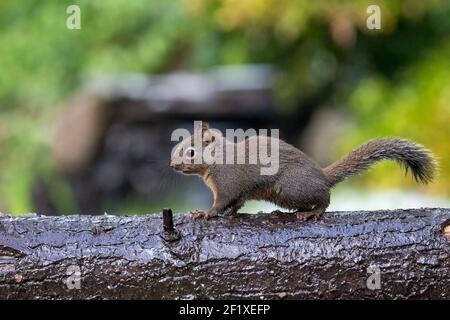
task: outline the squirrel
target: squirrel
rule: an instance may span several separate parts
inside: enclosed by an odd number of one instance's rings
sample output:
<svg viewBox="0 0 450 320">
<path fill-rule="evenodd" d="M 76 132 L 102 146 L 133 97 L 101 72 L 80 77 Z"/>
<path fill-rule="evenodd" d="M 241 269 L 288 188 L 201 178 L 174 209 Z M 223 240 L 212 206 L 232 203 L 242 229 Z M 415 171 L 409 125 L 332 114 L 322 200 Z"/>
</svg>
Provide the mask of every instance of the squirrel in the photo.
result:
<svg viewBox="0 0 450 320">
<path fill-rule="evenodd" d="M 191 212 L 194 218 L 211 218 L 220 215 L 236 214 L 247 200 L 263 200 L 271 202 L 282 208 L 294 210 L 298 217 L 307 220 L 311 218 L 319 219 L 330 203 L 330 190 L 338 183 L 369 168 L 374 163 L 387 159 L 396 161 L 405 168 L 407 173 L 409 169 L 417 182 L 427 183 L 433 180 L 437 164 L 431 152 L 421 145 L 399 138 L 381 138 L 370 141 L 360 146 L 329 166 L 322 168 L 313 160 L 297 148 L 277 138 L 264 136 L 247 136 L 243 141 L 235 143 L 226 139 L 218 130 L 210 129 L 208 124 L 203 122 L 192 135 L 182 140 L 173 150 L 170 165 L 172 169 L 187 175 L 193 174 L 200 176 L 213 193 L 213 205 L 208 211 L 198 210 Z M 259 160 L 253 163 L 249 162 L 250 146 L 255 142 L 269 145 L 278 144 L 278 169 L 275 174 L 262 175 L 260 170 L 263 165 Z M 207 151 L 214 153 L 218 151 L 238 150 L 241 147 L 245 152 L 245 163 L 239 161 L 229 164 L 223 164 L 203 161 Z M 195 139 L 199 139 L 200 143 L 195 143 Z M 233 160 L 238 160 L 235 154 Z"/>
</svg>

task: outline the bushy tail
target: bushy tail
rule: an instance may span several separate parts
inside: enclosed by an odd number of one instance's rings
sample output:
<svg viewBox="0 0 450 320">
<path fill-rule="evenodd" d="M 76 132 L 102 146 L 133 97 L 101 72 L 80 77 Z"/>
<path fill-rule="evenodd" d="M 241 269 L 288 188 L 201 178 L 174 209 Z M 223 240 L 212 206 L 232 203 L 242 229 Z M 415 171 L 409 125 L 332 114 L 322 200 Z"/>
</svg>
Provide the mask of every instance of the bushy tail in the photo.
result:
<svg viewBox="0 0 450 320">
<path fill-rule="evenodd" d="M 379 161 L 387 159 L 394 160 L 404 167 L 406 171 L 411 170 L 412 174 L 416 181 L 423 183 L 432 182 L 436 168 L 436 163 L 431 152 L 421 145 L 413 143 L 407 140 L 396 138 L 381 138 L 372 140 L 352 151 L 347 155 L 324 169 L 324 172 L 328 179 L 331 187 L 349 177 L 369 168 L 373 164 Z"/>
</svg>

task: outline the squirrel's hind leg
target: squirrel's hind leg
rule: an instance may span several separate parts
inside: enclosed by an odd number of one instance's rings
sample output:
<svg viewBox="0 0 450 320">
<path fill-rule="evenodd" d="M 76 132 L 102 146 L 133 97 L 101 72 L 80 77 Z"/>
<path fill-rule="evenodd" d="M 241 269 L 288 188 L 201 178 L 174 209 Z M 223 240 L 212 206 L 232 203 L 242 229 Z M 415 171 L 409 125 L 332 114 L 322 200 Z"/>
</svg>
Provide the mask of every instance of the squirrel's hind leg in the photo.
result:
<svg viewBox="0 0 450 320">
<path fill-rule="evenodd" d="M 330 189 L 320 175 L 306 174 L 304 168 L 290 167 L 288 174 L 284 174 L 280 176 L 275 184 L 274 189 L 276 193 L 273 197 L 272 201 L 276 204 L 284 208 L 288 208 L 294 210 L 298 217 L 306 221 L 312 218 L 319 219 L 329 204 L 330 198 Z"/>
<path fill-rule="evenodd" d="M 240 198 L 235 201 L 231 202 L 230 206 L 229 206 L 223 211 L 223 215 L 233 215 L 237 214 L 238 210 L 244 205 L 245 202 L 246 201 Z"/>
<path fill-rule="evenodd" d="M 304 220 L 302 221 L 307 221 L 313 218 L 316 221 L 320 220 L 325 210 L 326 209 L 320 208 L 316 208 L 310 211 L 296 211 L 297 218 Z"/>
</svg>

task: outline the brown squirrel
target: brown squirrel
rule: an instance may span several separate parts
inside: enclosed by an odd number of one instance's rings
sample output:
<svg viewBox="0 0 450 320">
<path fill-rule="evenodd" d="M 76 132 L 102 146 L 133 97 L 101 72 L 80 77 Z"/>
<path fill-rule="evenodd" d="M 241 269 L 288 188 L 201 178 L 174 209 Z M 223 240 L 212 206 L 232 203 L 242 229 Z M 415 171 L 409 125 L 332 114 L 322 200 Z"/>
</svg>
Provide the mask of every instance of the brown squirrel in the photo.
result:
<svg viewBox="0 0 450 320">
<path fill-rule="evenodd" d="M 204 123 L 193 134 L 179 143 L 172 154 L 170 166 L 175 170 L 185 174 L 195 174 L 201 176 L 206 184 L 212 191 L 214 198 L 214 205 L 207 211 L 196 210 L 192 213 L 194 218 L 203 217 L 207 219 L 222 214 L 235 214 L 247 200 L 266 200 L 284 208 L 295 210 L 297 216 L 307 220 L 312 217 L 319 219 L 329 205 L 331 188 L 348 177 L 359 173 L 379 161 L 387 159 L 394 160 L 411 172 L 416 181 L 423 183 L 431 182 L 436 168 L 436 163 L 432 154 L 422 146 L 404 139 L 394 138 L 383 138 L 372 140 L 354 150 L 336 162 L 323 169 L 318 164 L 297 148 L 279 139 L 265 136 L 247 136 L 243 141 L 235 143 L 226 139 L 217 130 L 209 128 L 208 124 Z M 263 175 L 260 170 L 264 166 L 259 159 L 254 162 L 249 161 L 252 153 L 251 144 L 255 142 L 273 151 L 270 146 L 278 145 L 278 169 L 275 174 Z M 225 155 L 232 150 L 234 163 L 228 164 L 205 162 L 206 152 L 210 152 L 214 156 L 222 151 Z M 236 152 L 239 148 L 246 151 L 244 158 Z M 195 142 L 195 138 L 200 139 L 200 144 Z"/>
</svg>

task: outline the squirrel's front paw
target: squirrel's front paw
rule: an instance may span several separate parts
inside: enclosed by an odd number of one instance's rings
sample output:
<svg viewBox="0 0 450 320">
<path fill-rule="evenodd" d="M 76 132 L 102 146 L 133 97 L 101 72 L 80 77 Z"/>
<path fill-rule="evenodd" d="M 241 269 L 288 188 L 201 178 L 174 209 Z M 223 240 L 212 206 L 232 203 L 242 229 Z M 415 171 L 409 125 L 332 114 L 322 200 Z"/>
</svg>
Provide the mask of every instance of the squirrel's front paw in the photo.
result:
<svg viewBox="0 0 450 320">
<path fill-rule="evenodd" d="M 197 210 L 191 212 L 193 218 L 196 219 L 202 218 L 206 219 L 206 220 L 211 218 L 217 215 L 212 215 L 209 211 Z"/>
</svg>

